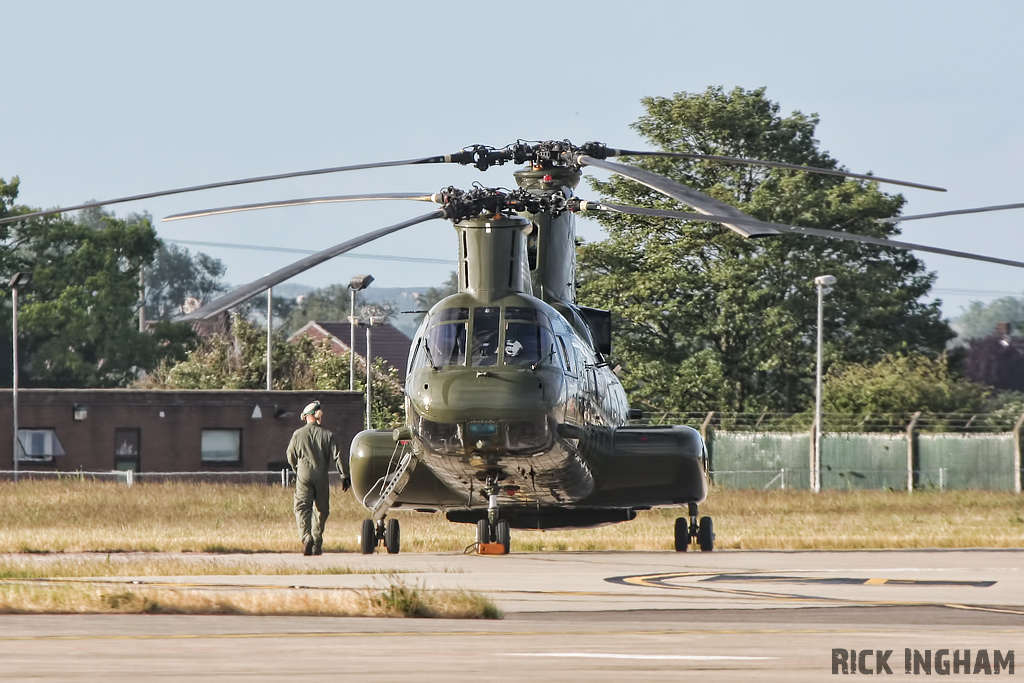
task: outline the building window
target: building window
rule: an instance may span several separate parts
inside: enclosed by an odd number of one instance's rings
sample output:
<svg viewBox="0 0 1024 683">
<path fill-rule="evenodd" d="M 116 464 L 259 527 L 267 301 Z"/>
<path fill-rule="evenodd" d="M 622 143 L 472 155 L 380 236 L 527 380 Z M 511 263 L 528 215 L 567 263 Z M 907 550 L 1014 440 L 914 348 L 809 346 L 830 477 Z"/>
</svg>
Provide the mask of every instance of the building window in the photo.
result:
<svg viewBox="0 0 1024 683">
<path fill-rule="evenodd" d="M 123 471 L 130 470 L 140 472 L 140 429 L 115 429 L 115 444 L 114 469 Z"/>
<path fill-rule="evenodd" d="M 40 463 L 52 463 L 55 456 L 64 456 L 65 452 L 58 438 L 54 429 L 18 429 L 18 440 L 21 447 L 18 458 L 19 462 Z"/>
<path fill-rule="evenodd" d="M 206 464 L 236 464 L 241 462 L 241 429 L 203 429 L 202 434 L 202 462 Z"/>
</svg>

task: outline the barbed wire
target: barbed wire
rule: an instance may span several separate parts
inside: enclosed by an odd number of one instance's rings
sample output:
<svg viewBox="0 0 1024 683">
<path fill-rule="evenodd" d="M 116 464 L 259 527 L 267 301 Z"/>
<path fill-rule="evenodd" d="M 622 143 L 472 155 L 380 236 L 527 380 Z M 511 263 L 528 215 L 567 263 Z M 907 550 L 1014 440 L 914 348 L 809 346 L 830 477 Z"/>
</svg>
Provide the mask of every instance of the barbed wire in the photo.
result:
<svg viewBox="0 0 1024 683">
<path fill-rule="evenodd" d="M 823 413 L 821 430 L 829 432 L 853 432 L 878 433 L 905 432 L 912 424 L 916 432 L 993 433 L 1011 432 L 1022 416 L 1008 412 L 984 413 L 940 413 L 921 411 L 900 413 Z M 636 423 L 652 425 L 682 424 L 698 428 L 704 426 L 723 431 L 771 431 L 792 432 L 811 431 L 814 423 L 814 414 L 809 412 L 793 413 L 743 412 L 714 411 L 710 412 L 667 412 L 645 416 Z"/>
</svg>

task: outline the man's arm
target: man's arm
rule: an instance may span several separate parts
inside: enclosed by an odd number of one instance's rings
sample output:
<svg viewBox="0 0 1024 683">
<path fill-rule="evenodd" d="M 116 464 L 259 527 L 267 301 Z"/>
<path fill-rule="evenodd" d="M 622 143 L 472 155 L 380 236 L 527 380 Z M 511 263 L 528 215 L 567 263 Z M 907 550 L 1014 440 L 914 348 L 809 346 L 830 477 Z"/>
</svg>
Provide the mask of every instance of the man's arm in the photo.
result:
<svg viewBox="0 0 1024 683">
<path fill-rule="evenodd" d="M 297 435 L 293 433 L 286 451 L 286 456 L 289 466 L 293 471 L 297 471 L 298 454 L 297 441 Z"/>
<path fill-rule="evenodd" d="M 347 491 L 351 484 L 350 474 L 346 470 L 343 454 L 333 433 L 330 434 L 329 445 L 331 454 L 334 459 L 342 480 L 342 487 L 343 491 Z"/>
</svg>

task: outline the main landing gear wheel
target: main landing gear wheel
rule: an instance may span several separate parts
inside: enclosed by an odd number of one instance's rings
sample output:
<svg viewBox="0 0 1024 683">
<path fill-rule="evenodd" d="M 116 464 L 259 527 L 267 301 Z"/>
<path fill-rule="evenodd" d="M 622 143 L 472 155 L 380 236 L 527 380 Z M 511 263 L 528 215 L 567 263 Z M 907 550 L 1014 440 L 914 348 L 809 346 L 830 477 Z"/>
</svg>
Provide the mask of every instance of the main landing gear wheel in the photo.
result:
<svg viewBox="0 0 1024 683">
<path fill-rule="evenodd" d="M 377 543 L 376 527 L 372 519 L 363 519 L 360 540 L 360 546 L 362 554 L 372 554 L 375 550 Z"/>
<path fill-rule="evenodd" d="M 389 554 L 398 554 L 400 551 L 400 525 L 397 519 L 392 518 L 387 521 L 384 537 L 384 544 Z"/>
<path fill-rule="evenodd" d="M 688 548 L 690 541 L 690 533 L 688 521 L 686 517 L 680 517 L 675 520 L 674 538 L 675 544 L 675 550 L 678 552 L 685 552 Z"/>
<path fill-rule="evenodd" d="M 695 542 L 703 552 L 709 552 L 713 550 L 715 537 L 712 519 L 708 516 L 703 517 L 698 521 L 698 505 L 691 502 L 688 507 L 689 517 L 681 517 L 676 519 L 674 532 L 675 550 L 679 552 L 686 551 L 691 543 Z"/>
<path fill-rule="evenodd" d="M 713 523 L 711 517 L 705 516 L 700 519 L 697 537 L 698 542 L 702 551 L 709 552 L 713 550 L 714 544 L 714 540 Z"/>
</svg>

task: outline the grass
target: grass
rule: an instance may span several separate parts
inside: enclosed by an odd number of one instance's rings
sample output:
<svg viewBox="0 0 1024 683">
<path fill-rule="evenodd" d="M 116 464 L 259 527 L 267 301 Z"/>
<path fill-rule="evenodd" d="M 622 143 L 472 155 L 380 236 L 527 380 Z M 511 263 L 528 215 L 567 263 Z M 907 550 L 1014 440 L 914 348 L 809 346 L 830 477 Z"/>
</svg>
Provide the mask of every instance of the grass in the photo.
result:
<svg viewBox="0 0 1024 683">
<path fill-rule="evenodd" d="M 241 614 L 501 618 L 500 610 L 483 595 L 466 591 L 430 591 L 407 583 L 393 570 L 347 567 L 343 553 L 358 553 L 357 534 L 366 512 L 350 495 L 334 489 L 324 548 L 329 557 L 308 565 L 210 557 L 222 553 L 299 552 L 290 488 L 254 485 L 171 483 L 133 485 L 75 480 L 0 482 L 0 552 L 9 554 L 0 558 L 0 613 L 126 613 Z M 714 517 L 718 549 L 759 549 L 1024 548 L 1024 497 L 1015 494 L 972 491 L 924 491 L 912 493 L 884 491 L 714 491 L 700 512 Z M 634 521 L 595 529 L 545 532 L 518 530 L 513 533 L 513 551 L 543 552 L 621 550 L 672 551 L 674 522 L 683 509 L 644 511 Z M 372 590 L 233 589 L 132 585 L 89 579 L 132 576 L 345 574 L 356 573 L 382 574 L 382 586 Z M 401 521 L 404 552 L 461 552 L 475 539 L 475 526 L 448 523 L 443 516 L 395 511 Z M 145 555 L 145 551 L 187 553 L 174 557 Z"/>
<path fill-rule="evenodd" d="M 502 617 L 500 610 L 483 595 L 466 591 L 427 591 L 392 580 L 383 590 L 323 590 L 313 591 L 297 589 L 263 590 L 220 590 L 154 587 L 124 587 L 98 582 L 61 581 L 0 583 L 0 614 L 38 613 L 81 614 L 113 613 L 274 615 L 279 616 L 345 616 L 497 619 Z"/>
<path fill-rule="evenodd" d="M 143 551 L 213 553 L 299 552 L 300 547 L 292 513 L 292 490 L 276 486 L 178 483 L 153 483 L 129 487 L 114 483 L 67 480 L 0 482 L 0 553 L 130 552 Z M 912 493 L 886 491 L 757 491 L 713 490 L 700 512 L 714 517 L 717 549 L 834 549 L 1024 547 L 1024 496 L 1007 493 L 972 491 L 923 491 Z M 594 529 L 544 532 L 519 530 L 513 532 L 513 551 L 672 550 L 674 520 L 685 510 L 670 509 L 641 512 L 635 521 Z M 475 526 L 448 523 L 442 515 L 395 511 L 402 524 L 402 552 L 460 552 L 474 541 Z M 332 511 L 327 523 L 324 553 L 358 553 L 357 535 L 366 512 L 350 495 L 333 490 Z M 236 572 L 256 571 L 239 566 Z"/>
</svg>

